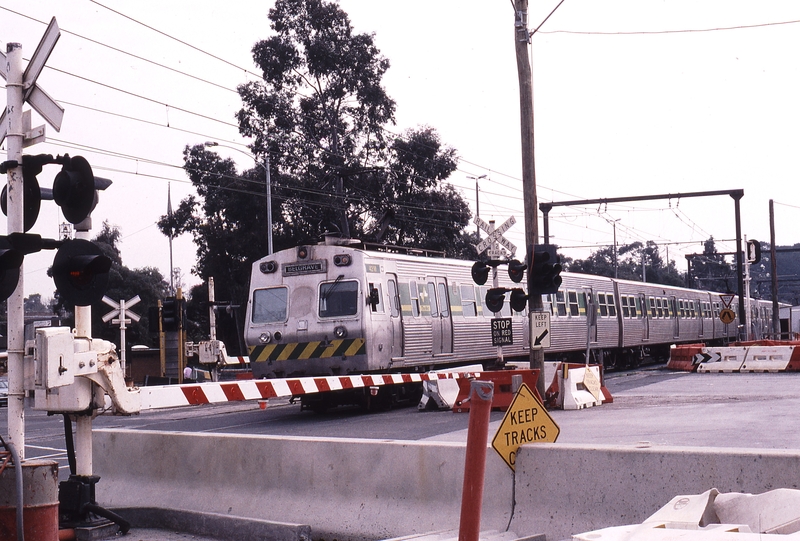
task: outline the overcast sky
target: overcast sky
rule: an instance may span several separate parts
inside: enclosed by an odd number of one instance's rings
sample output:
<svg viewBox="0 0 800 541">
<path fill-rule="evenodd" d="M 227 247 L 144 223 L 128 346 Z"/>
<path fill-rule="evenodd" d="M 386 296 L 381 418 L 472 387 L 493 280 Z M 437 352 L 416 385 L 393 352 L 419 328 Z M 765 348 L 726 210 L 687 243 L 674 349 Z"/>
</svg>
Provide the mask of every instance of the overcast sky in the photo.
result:
<svg viewBox="0 0 800 541">
<path fill-rule="evenodd" d="M 800 243 L 800 184 L 798 180 L 800 137 L 800 3 L 795 1 L 685 0 L 565 0 L 532 39 L 537 184 L 540 202 L 742 189 L 742 231 L 748 238 L 769 241 L 768 200 L 775 199 L 777 244 Z M 247 141 L 238 136 L 234 116 L 241 104 L 234 88 L 257 75 L 249 53 L 254 43 L 271 35 L 267 13 L 273 2 L 185 0 L 154 1 L 86 0 L 0 0 L 0 44 L 20 42 L 26 59 L 33 53 L 51 16 L 56 18 L 63 33 L 39 80 L 40 86 L 66 109 L 61 133 L 48 128 L 48 142 L 27 148 L 26 153 L 81 154 L 91 162 L 97 175 L 113 179 L 94 213 L 95 232 L 105 220 L 122 229 L 122 262 L 132 268 L 155 266 L 169 277 L 169 244 L 154 224 L 166 210 L 169 184 L 174 207 L 192 188 L 181 169 L 183 147 L 212 140 L 246 151 Z M 468 177 L 487 176 L 480 181 L 480 215 L 501 222 L 514 214 L 518 223 L 505 235 L 522 250 L 524 245 L 517 71 L 514 50 L 514 16 L 511 0 L 340 0 L 357 31 L 375 33 L 377 46 L 392 64 L 383 82 L 397 105 L 397 133 L 422 124 L 436 128 L 445 143 L 456 148 L 462 161 L 451 179 L 475 209 L 475 181 Z M 553 209 L 550 221 L 551 240 L 571 257 L 585 257 L 598 245 L 611 245 L 616 222 L 617 244 L 655 240 L 682 271 L 686 268 L 684 254 L 702 251 L 702 241 L 713 235 L 721 252 L 734 250 L 734 203 L 726 196 Z M 45 273 L 53 252 L 26 257 L 25 292 L 51 297 L 55 287 Z M 188 236 L 174 241 L 174 260 L 187 286 L 200 281 L 192 273 L 195 247 Z M 56 238 L 61 217 L 53 203 L 45 202 L 34 232 Z M 532 1 L 528 24 L 532 30 L 558 5 L 558 0 Z M 233 158 L 243 170 L 254 162 L 239 151 L 218 147 L 219 154 Z M 39 178 L 47 188 L 59 168 L 50 165 Z"/>
</svg>

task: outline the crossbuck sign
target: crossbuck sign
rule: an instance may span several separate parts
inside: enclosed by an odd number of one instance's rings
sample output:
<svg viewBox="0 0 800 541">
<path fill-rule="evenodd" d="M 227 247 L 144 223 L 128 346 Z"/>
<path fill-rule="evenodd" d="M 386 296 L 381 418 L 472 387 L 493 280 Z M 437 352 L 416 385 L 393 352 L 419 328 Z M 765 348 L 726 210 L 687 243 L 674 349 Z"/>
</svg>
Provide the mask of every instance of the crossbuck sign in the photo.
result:
<svg viewBox="0 0 800 541">
<path fill-rule="evenodd" d="M 514 255 L 517 247 L 501 235 L 517 222 L 513 216 L 512 216 L 505 221 L 502 225 L 497 228 L 494 227 L 493 223 L 487 223 L 476 216 L 473 222 L 485 232 L 489 236 L 476 245 L 477 252 L 480 253 L 489 248 L 487 253 L 490 258 L 495 259 L 499 258 L 502 254 L 498 244 L 510 252 L 510 257 Z"/>
<path fill-rule="evenodd" d="M 31 105 L 56 131 L 60 131 L 64 110 L 60 105 L 38 86 L 37 79 L 42 70 L 60 35 L 60 31 L 56 19 L 52 18 L 46 31 L 23 74 L 23 100 Z M 10 111 L 6 108 L 0 116 L 0 144 L 6 138 L 8 126 L 6 114 L 16 114 L 16 111 Z M 6 80 L 6 66 L 7 60 L 4 54 L 0 53 L 0 61 L 4 65 L 0 71 L 0 75 Z M 43 129 L 39 128 L 42 134 Z"/>
</svg>

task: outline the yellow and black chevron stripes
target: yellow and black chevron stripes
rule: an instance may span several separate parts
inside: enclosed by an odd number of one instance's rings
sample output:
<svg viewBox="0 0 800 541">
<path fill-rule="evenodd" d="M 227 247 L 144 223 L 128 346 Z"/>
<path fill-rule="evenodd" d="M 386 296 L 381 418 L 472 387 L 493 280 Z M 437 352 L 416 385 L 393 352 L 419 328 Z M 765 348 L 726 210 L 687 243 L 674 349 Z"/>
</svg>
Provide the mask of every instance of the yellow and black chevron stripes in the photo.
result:
<svg viewBox="0 0 800 541">
<path fill-rule="evenodd" d="M 351 339 L 340 339 L 329 341 L 319 341 L 279 344 L 272 344 L 253 346 L 249 351 L 249 357 L 251 362 L 299 360 L 318 358 L 327 358 L 339 356 L 350 356 L 366 354 L 366 347 L 364 338 L 355 338 Z"/>
</svg>

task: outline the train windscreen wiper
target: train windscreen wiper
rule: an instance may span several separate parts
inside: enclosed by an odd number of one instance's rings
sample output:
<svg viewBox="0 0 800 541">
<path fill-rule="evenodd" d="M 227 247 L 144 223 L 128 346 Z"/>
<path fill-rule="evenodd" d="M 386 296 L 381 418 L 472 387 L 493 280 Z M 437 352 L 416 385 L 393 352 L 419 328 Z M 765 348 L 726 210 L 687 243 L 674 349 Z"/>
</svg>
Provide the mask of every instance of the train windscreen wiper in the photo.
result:
<svg viewBox="0 0 800 541">
<path fill-rule="evenodd" d="M 344 275 L 343 274 L 338 276 L 335 280 L 325 292 L 322 297 L 322 300 L 325 301 L 327 300 L 339 284 L 344 277 Z"/>
</svg>

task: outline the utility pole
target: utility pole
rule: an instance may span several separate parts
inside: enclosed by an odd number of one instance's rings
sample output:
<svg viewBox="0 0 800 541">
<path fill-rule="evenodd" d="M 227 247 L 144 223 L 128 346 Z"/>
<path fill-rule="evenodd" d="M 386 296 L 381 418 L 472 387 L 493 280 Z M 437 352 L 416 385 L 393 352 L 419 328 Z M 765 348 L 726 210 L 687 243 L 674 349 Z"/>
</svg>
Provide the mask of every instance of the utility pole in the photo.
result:
<svg viewBox="0 0 800 541">
<path fill-rule="evenodd" d="M 775 237 L 774 208 L 774 201 L 770 198 L 769 203 L 770 239 L 771 289 L 772 305 L 772 323 L 773 339 L 781 339 L 780 319 L 778 301 L 778 288 L 777 265 Z"/>
<path fill-rule="evenodd" d="M 535 177 L 534 146 L 534 127 L 532 73 L 528 50 L 530 36 L 527 25 L 528 13 L 528 0 L 515 0 L 514 7 L 515 11 L 514 36 L 520 94 L 520 119 L 524 215 L 526 245 L 528 249 L 528 257 L 532 257 L 538 240 L 538 208 Z M 536 388 L 543 397 L 545 392 L 544 369 L 544 353 L 541 348 L 535 349 L 531 348 L 529 357 L 530 368 L 540 370 Z M 533 318 L 532 313 L 544 310 L 541 295 L 530 295 L 533 285 L 532 273 L 528 271 L 529 311 L 529 318 Z M 532 262 L 527 261 L 530 270 Z"/>
</svg>

